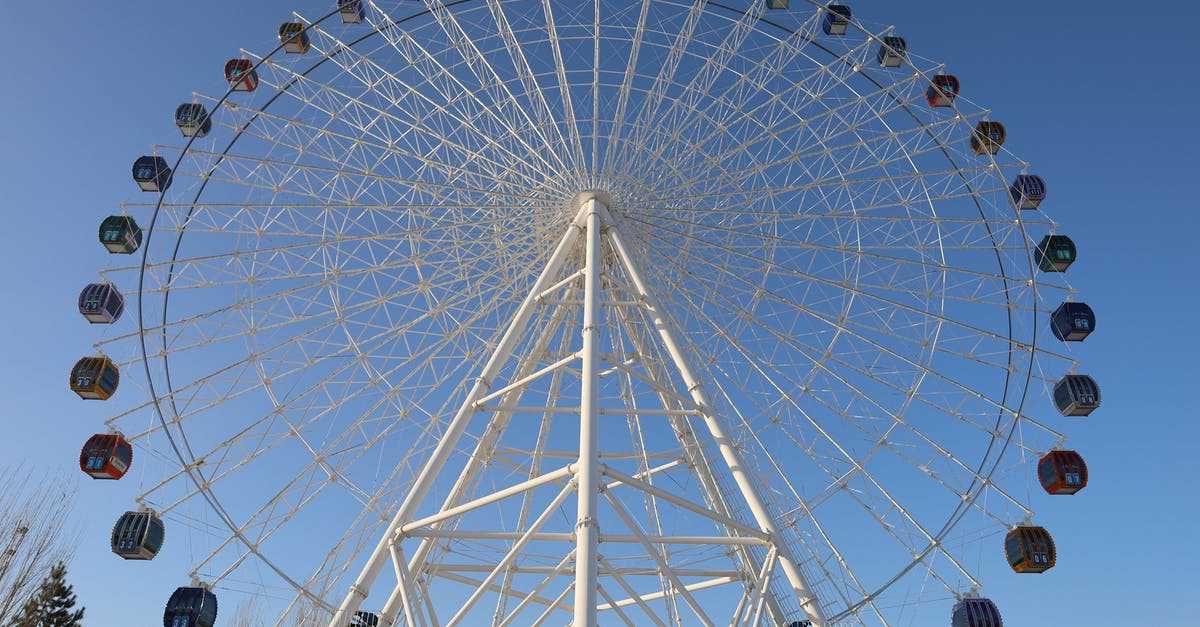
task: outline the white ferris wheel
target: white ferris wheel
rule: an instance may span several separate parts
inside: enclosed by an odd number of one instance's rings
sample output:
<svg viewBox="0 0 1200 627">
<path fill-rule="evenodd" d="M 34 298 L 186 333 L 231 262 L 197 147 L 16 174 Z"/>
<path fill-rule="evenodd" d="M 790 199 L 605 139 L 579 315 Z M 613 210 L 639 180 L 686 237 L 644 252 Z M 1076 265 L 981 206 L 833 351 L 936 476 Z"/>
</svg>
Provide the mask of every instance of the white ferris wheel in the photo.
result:
<svg viewBox="0 0 1200 627">
<path fill-rule="evenodd" d="M 197 95 L 176 112 L 183 139 L 140 160 L 133 175 L 152 196 L 108 220 L 110 251 L 136 253 L 103 277 L 126 294 L 135 327 L 97 344 L 111 366 L 143 386 L 107 425 L 132 447 L 146 474 L 127 531 L 166 526 L 168 541 L 129 557 L 150 557 L 187 537 L 196 559 L 179 580 L 235 606 L 240 595 L 259 599 L 273 625 L 789 625 L 920 624 L 986 592 L 980 564 L 1004 561 L 1005 532 L 1032 525 L 1037 460 L 1063 443 L 1057 422 L 1037 405 L 1076 365 L 1047 331 L 1047 316 L 1072 294 L 1060 274 L 1075 253 L 1039 205 L 1046 185 L 1003 147 L 1004 129 L 943 68 L 916 55 L 921 43 L 865 24 L 845 6 L 803 1 L 575 0 L 341 1 L 280 26 L 280 46 L 263 54 L 246 51 L 225 65 L 229 91 Z"/>
</svg>

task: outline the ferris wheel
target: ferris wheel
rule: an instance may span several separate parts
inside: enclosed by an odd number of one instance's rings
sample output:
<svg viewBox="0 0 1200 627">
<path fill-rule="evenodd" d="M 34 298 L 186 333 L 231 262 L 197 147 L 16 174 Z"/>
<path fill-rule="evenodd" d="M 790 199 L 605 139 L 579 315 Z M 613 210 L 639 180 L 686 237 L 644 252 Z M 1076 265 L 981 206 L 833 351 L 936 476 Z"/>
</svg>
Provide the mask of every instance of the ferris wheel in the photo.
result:
<svg viewBox="0 0 1200 627">
<path fill-rule="evenodd" d="M 955 625 L 1000 625 L 979 572 L 985 563 L 1036 573 L 1055 563 L 1050 533 L 1035 525 L 1030 483 L 1064 495 L 1087 485 L 1082 457 L 1063 448 L 1062 421 L 1044 410 L 1084 416 L 1099 404 L 1099 389 L 1058 342 L 1083 340 L 1096 318 L 1061 279 L 1077 250 L 1042 208 L 1047 183 L 1004 148 L 1006 128 L 968 98 L 971 83 L 916 55 L 921 44 L 865 22 L 845 5 L 783 0 L 726 2 L 570 0 L 342 1 L 280 24 L 276 49 L 213 61 L 229 87 L 179 105 L 174 117 L 184 139 L 136 160 L 133 177 L 153 197 L 103 221 L 99 236 L 111 253 L 137 254 L 86 289 L 79 306 L 94 323 L 137 321 L 77 365 L 71 388 L 107 400 L 120 373 L 148 390 L 87 443 L 80 464 L 97 479 L 155 469 L 113 531 L 113 550 L 127 559 L 151 559 L 185 535 L 195 557 L 166 613 L 212 625 L 217 599 L 255 598 L 274 625 L 789 624 L 918 624 L 954 613 Z"/>
</svg>

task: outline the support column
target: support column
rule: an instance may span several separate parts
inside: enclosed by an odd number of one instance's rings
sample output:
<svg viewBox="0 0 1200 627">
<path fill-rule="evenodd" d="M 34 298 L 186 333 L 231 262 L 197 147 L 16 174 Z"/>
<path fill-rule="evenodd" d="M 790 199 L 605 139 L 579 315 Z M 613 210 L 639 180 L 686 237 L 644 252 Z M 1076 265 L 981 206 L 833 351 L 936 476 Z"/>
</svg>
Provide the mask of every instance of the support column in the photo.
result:
<svg viewBox="0 0 1200 627">
<path fill-rule="evenodd" d="M 698 379 L 692 371 L 670 320 L 653 295 L 629 253 L 623 237 L 613 222 L 605 206 L 599 204 L 596 208 L 609 230 L 608 237 L 633 286 L 649 311 L 659 337 L 678 370 L 693 400 L 701 409 L 704 422 L 734 480 L 747 503 L 749 509 L 760 529 L 770 536 L 780 561 L 780 566 L 799 602 L 814 627 L 828 626 L 815 594 L 811 590 L 789 548 L 782 538 L 774 519 L 750 477 L 738 451 L 720 419 L 713 412 L 713 407 Z"/>
<path fill-rule="evenodd" d="M 575 528 L 576 548 L 573 627 L 595 627 L 598 595 L 598 528 L 597 513 L 600 484 L 599 437 L 599 315 L 601 219 L 598 211 L 601 205 L 593 198 L 584 202 L 586 248 L 584 272 L 584 309 L 583 313 L 579 453 L 577 465 L 578 512 Z"/>
</svg>

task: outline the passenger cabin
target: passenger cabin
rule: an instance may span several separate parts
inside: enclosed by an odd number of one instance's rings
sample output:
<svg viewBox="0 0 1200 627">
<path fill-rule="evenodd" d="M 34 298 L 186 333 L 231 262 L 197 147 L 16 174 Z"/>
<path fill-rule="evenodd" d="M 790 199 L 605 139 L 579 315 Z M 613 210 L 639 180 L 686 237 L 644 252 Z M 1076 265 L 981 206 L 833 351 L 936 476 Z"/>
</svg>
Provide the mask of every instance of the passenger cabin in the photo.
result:
<svg viewBox="0 0 1200 627">
<path fill-rule="evenodd" d="M 235 91 L 243 91 L 252 92 L 258 87 L 259 79 L 256 70 L 253 69 L 253 62 L 248 59 L 230 59 L 225 65 L 224 71 L 231 88 Z"/>
<path fill-rule="evenodd" d="M 168 166 L 165 158 L 158 156 L 148 156 L 140 156 L 134 163 L 132 169 L 132 176 L 143 192 L 165 192 L 169 187 L 173 179 L 172 171 Z"/>
<path fill-rule="evenodd" d="M 362 611 L 356 611 L 349 624 L 349 627 L 378 627 L 379 623 L 379 619 L 378 615 L 372 612 Z"/>
<path fill-rule="evenodd" d="M 1056 406 L 1064 416 L 1087 416 L 1100 406 L 1101 398 L 1100 390 L 1094 379 L 1087 375 L 1067 374 L 1056 383 L 1053 392 L 1053 398 Z"/>
<path fill-rule="evenodd" d="M 776 9 L 789 9 L 789 4 L 788 0 L 767 0 L 767 8 L 775 10 Z"/>
<path fill-rule="evenodd" d="M 970 146 L 973 152 L 977 155 L 989 154 L 993 155 L 998 153 L 1006 138 L 1006 130 L 1002 123 L 992 121 L 981 121 L 977 125 L 970 139 Z"/>
<path fill-rule="evenodd" d="M 825 7 L 825 12 L 822 24 L 822 30 L 827 35 L 845 35 L 852 16 L 852 12 L 849 6 L 836 4 L 830 4 Z"/>
<path fill-rule="evenodd" d="M 184 137 L 192 137 L 203 138 L 211 131 L 212 121 L 204 105 L 200 103 L 182 103 L 175 109 L 175 122 Z"/>
<path fill-rule="evenodd" d="M 951 627 L 1003 627 L 1002 619 L 997 607 L 991 600 L 985 598 L 973 597 L 962 599 L 955 604 L 952 610 Z"/>
<path fill-rule="evenodd" d="M 114 394 L 119 382 L 119 372 L 117 366 L 109 359 L 105 357 L 86 357 L 79 360 L 72 369 L 70 380 L 70 389 L 86 400 L 106 400 Z"/>
<path fill-rule="evenodd" d="M 139 248 L 142 240 L 142 231 L 133 218 L 129 216 L 119 216 L 115 215 L 104 218 L 99 228 L 99 240 L 111 254 L 131 254 Z"/>
<path fill-rule="evenodd" d="M 904 38 L 896 36 L 885 36 L 877 51 L 876 59 L 880 66 L 893 68 L 900 66 L 905 56 L 906 50 L 906 42 Z"/>
<path fill-rule="evenodd" d="M 279 28 L 279 38 L 284 48 L 285 52 L 293 54 L 304 54 L 309 50 L 310 44 L 309 36 L 303 23 L 297 22 L 284 22 Z"/>
<path fill-rule="evenodd" d="M 118 480 L 127 472 L 131 465 L 133 453 L 130 443 L 119 433 L 107 433 L 92 435 L 84 445 L 81 451 L 79 460 L 80 468 L 84 473 L 95 479 Z"/>
<path fill-rule="evenodd" d="M 1021 174 L 1016 176 L 1009 189 L 1012 202 L 1015 207 L 1020 210 L 1035 210 L 1046 197 L 1046 185 L 1044 180 L 1037 175 Z"/>
<path fill-rule="evenodd" d="M 1086 487 L 1088 479 L 1086 465 L 1081 455 L 1077 451 L 1055 450 L 1048 453 L 1040 459 L 1038 466 L 1038 474 L 1040 482 L 1048 494 L 1055 495 L 1069 495 L 1074 494 Z"/>
<path fill-rule="evenodd" d="M 107 283 L 85 285 L 78 298 L 78 309 L 81 315 L 91 323 L 110 324 L 120 318 L 124 308 L 124 298 L 114 285 Z"/>
<path fill-rule="evenodd" d="M 127 560 L 152 560 L 162 547 L 165 536 L 165 527 L 158 515 L 152 511 L 144 511 L 128 511 L 119 518 L 112 531 L 111 538 L 111 548 L 114 553 Z"/>
<path fill-rule="evenodd" d="M 933 76 L 931 84 L 927 89 L 925 96 L 928 104 L 932 107 L 950 107 L 959 92 L 960 86 L 959 80 L 954 75 L 948 75 L 941 74 Z"/>
<path fill-rule="evenodd" d="M 1083 341 L 1095 328 L 1096 319 L 1092 309 L 1087 304 L 1080 302 L 1064 302 L 1050 315 L 1051 329 L 1056 338 L 1062 341 Z"/>
<path fill-rule="evenodd" d="M 1035 249 L 1035 260 L 1042 271 L 1047 272 L 1065 272 L 1076 259 L 1077 250 L 1072 240 L 1064 235 L 1045 235 Z"/>
<path fill-rule="evenodd" d="M 1018 526 L 1007 534 L 1005 542 L 1005 551 L 1009 564 L 1016 573 L 1040 573 L 1050 569 L 1055 565 L 1056 557 L 1054 544 L 1050 535 L 1043 527 L 1033 526 Z"/>
<path fill-rule="evenodd" d="M 166 604 L 163 620 L 164 627 L 212 627 L 216 624 L 217 612 L 217 596 L 205 587 L 179 587 L 172 594 Z"/>
<path fill-rule="evenodd" d="M 343 24 L 354 24 L 361 23 L 364 18 L 364 8 L 362 0 L 338 0 L 338 8 Z"/>
</svg>

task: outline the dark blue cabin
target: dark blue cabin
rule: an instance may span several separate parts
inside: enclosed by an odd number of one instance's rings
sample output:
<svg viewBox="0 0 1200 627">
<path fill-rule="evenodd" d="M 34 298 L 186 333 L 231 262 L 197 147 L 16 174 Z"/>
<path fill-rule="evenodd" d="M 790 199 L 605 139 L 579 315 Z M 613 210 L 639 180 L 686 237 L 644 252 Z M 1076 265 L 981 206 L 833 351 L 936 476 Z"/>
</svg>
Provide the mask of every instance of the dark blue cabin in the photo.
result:
<svg viewBox="0 0 1200 627">
<path fill-rule="evenodd" d="M 1080 302 L 1064 302 L 1052 313 L 1050 319 L 1052 332 L 1059 341 L 1083 341 L 1095 328 L 1096 319 L 1093 311 L 1087 304 Z"/>
<path fill-rule="evenodd" d="M 248 59 L 230 59 L 225 65 L 224 72 L 226 80 L 228 81 L 232 90 L 237 91 L 245 91 L 252 92 L 258 87 L 259 79 L 256 71 L 253 67 L 253 62 Z"/>
<path fill-rule="evenodd" d="M 360 611 L 356 611 L 354 615 L 350 620 L 349 627 L 378 627 L 379 623 L 379 618 L 374 612 Z"/>
<path fill-rule="evenodd" d="M 304 54 L 309 50 L 310 44 L 310 39 L 307 31 L 303 23 L 297 22 L 284 22 L 278 29 L 279 38 L 284 48 L 285 52 L 292 54 Z"/>
<path fill-rule="evenodd" d="M 1077 252 L 1076 247 L 1072 240 L 1064 235 L 1045 235 L 1035 249 L 1035 260 L 1039 268 L 1045 272 L 1065 272 L 1076 259 Z"/>
<path fill-rule="evenodd" d="M 184 137 L 194 137 L 201 138 L 206 136 L 211 131 L 212 123 L 210 116 L 203 104 L 199 103 L 182 103 L 175 109 L 175 122 Z"/>
<path fill-rule="evenodd" d="M 107 283 L 85 285 L 78 298 L 78 310 L 89 322 L 94 323 L 111 324 L 121 317 L 124 307 L 124 298 L 114 285 Z"/>
<path fill-rule="evenodd" d="M 1009 189 L 1011 199 L 1014 206 L 1020 210 L 1029 210 L 1036 209 L 1045 198 L 1047 192 L 1046 183 L 1039 175 L 1021 174 L 1016 176 Z"/>
<path fill-rule="evenodd" d="M 116 365 L 106 357 L 86 357 L 80 359 L 72 369 L 70 377 L 70 388 L 84 400 L 106 400 L 114 394 L 119 384 L 119 371 Z"/>
<path fill-rule="evenodd" d="M 1081 455 L 1077 451 L 1061 450 L 1055 450 L 1049 452 L 1039 460 L 1038 469 L 1039 481 L 1047 493 L 1053 495 L 1069 495 L 1074 494 L 1086 487 L 1088 479 L 1087 468 Z"/>
<path fill-rule="evenodd" d="M 879 64 L 884 67 L 898 67 L 901 65 L 906 53 L 906 40 L 898 36 L 884 36 L 876 54 L 876 59 Z"/>
<path fill-rule="evenodd" d="M 852 16 L 852 12 L 849 6 L 836 4 L 830 4 L 825 7 L 825 13 L 822 22 L 822 30 L 827 35 L 845 35 Z"/>
<path fill-rule="evenodd" d="M 970 146 L 973 152 L 977 155 L 989 154 L 993 155 L 998 153 L 1006 138 L 1006 130 L 1002 123 L 992 121 L 980 121 L 974 130 L 970 139 Z"/>
<path fill-rule="evenodd" d="M 1094 379 L 1087 375 L 1067 374 L 1056 383 L 1053 392 L 1053 398 L 1056 406 L 1064 416 L 1086 416 L 1099 407 L 1101 400 L 1100 390 Z"/>
<path fill-rule="evenodd" d="M 165 526 L 156 513 L 149 510 L 144 511 L 128 511 L 121 516 L 113 528 L 111 536 L 111 548 L 114 553 L 127 560 L 152 560 L 162 547 L 165 537 Z"/>
<path fill-rule="evenodd" d="M 940 74 L 933 77 L 931 83 L 927 89 L 925 95 L 927 103 L 932 107 L 951 107 L 955 98 L 958 94 L 960 89 L 960 82 L 955 76 Z"/>
<path fill-rule="evenodd" d="M 134 163 L 132 169 L 132 176 L 143 192 L 165 192 L 169 187 L 172 181 L 173 175 L 164 157 L 158 156 L 148 156 L 140 156 Z"/>
<path fill-rule="evenodd" d="M 364 8 L 362 0 L 338 0 L 338 8 L 343 23 L 348 24 L 352 23 L 356 24 L 362 22 L 364 18 Z"/>
<path fill-rule="evenodd" d="M 172 594 L 166 604 L 164 613 L 163 622 L 164 627 L 212 627 L 216 624 L 217 612 L 217 596 L 205 587 L 179 587 Z"/>
<path fill-rule="evenodd" d="M 962 599 L 955 604 L 952 610 L 951 627 L 1003 627 L 1002 619 L 998 609 L 992 601 L 985 598 L 973 597 Z"/>
<path fill-rule="evenodd" d="M 99 240 L 111 254 L 129 254 L 137 250 L 142 240 L 142 231 L 133 218 L 129 216 L 114 216 L 106 217 L 101 223 L 99 229 Z"/>
</svg>

